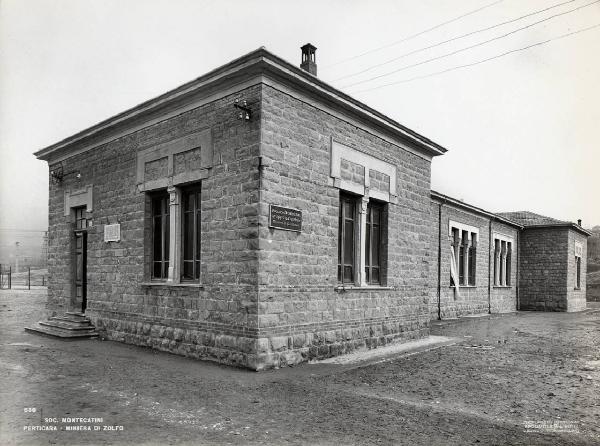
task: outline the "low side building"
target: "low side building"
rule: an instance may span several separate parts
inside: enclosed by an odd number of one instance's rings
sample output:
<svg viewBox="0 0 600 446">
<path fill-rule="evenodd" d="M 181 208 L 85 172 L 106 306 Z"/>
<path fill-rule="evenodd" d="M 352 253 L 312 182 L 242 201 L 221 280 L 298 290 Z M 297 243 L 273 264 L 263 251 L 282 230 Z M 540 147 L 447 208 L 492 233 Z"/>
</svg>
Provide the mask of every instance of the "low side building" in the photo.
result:
<svg viewBox="0 0 600 446">
<path fill-rule="evenodd" d="M 587 238 L 592 234 L 580 225 L 543 216 L 527 211 L 501 213 L 500 215 L 523 226 L 520 237 L 520 249 L 521 265 L 519 279 L 520 292 L 519 309 L 524 310 L 559 311 L 583 311 L 586 307 Z"/>
<path fill-rule="evenodd" d="M 522 226 L 505 218 L 437 192 L 432 191 L 431 196 L 433 262 L 431 276 L 433 280 L 430 297 L 430 311 L 432 319 L 446 319 L 475 314 L 515 312 L 518 307 L 517 293 L 518 284 L 519 237 Z"/>
</svg>

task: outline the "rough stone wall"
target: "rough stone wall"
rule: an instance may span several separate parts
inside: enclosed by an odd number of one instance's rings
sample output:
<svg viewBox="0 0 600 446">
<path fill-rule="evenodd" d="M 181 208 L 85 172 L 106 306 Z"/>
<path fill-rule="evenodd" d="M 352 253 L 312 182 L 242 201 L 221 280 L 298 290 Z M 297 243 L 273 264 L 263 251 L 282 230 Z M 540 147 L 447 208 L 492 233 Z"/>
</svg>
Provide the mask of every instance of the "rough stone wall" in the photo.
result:
<svg viewBox="0 0 600 446">
<path fill-rule="evenodd" d="M 568 265 L 569 261 L 569 230 L 565 228 L 527 228 L 520 233 L 520 262 L 519 271 L 520 275 L 519 310 L 567 311 L 567 287 L 569 271 Z"/>
<path fill-rule="evenodd" d="M 236 365 L 251 366 L 256 348 L 257 320 L 258 222 L 260 87 L 255 86 L 113 140 L 90 151 L 63 160 L 64 172 L 79 171 L 82 180 L 67 176 L 62 184 L 50 186 L 49 247 L 49 288 L 48 309 L 51 314 L 78 309 L 72 297 L 72 270 L 73 220 L 63 215 L 65 189 L 75 189 L 93 183 L 93 225 L 88 231 L 88 314 L 108 338 Z M 144 255 L 146 196 L 136 187 L 136 152 L 205 129 L 211 128 L 214 151 L 214 165 L 209 171 L 209 178 L 202 181 L 201 274 L 202 288 L 164 285 L 141 285 L 148 281 Z M 238 120 L 232 103 L 240 94 L 253 105 L 253 119 L 249 122 Z M 103 226 L 117 222 L 121 223 L 121 242 L 103 242 Z M 197 157 L 192 151 L 177 158 L 175 164 L 192 165 Z M 149 168 L 160 173 L 162 161 Z"/>
<path fill-rule="evenodd" d="M 516 312 L 517 230 L 513 227 L 496 222 L 492 222 L 492 230 L 513 237 L 515 242 L 512 253 L 511 264 L 511 287 L 493 287 L 493 262 L 491 272 L 492 288 L 488 288 L 490 281 L 490 245 L 489 241 L 490 233 L 490 222 L 489 218 L 457 208 L 451 204 L 445 202 L 442 207 L 441 226 L 442 263 L 440 296 L 438 304 L 438 262 L 439 240 L 439 201 L 431 200 L 431 240 L 432 260 L 430 274 L 430 316 L 432 320 L 440 319 L 450 319 L 471 314 Z M 450 253 L 452 240 L 449 236 L 449 220 L 478 228 L 479 234 L 476 256 L 477 261 L 475 286 L 460 286 L 458 295 L 450 284 Z"/>
<path fill-rule="evenodd" d="M 568 230 L 568 250 L 567 254 L 568 258 L 567 283 L 567 311 L 572 312 L 581 311 L 585 310 L 587 305 L 586 296 L 587 282 L 586 284 L 587 262 L 587 237 L 573 230 Z M 576 264 L 574 248 L 576 242 L 581 243 L 583 248 L 583 254 L 581 260 L 580 283 L 579 289 L 576 288 Z"/>
<path fill-rule="evenodd" d="M 266 85 L 263 90 L 262 140 L 261 151 L 263 162 L 260 211 L 259 288 L 259 368 L 273 367 L 341 354 L 359 348 L 372 348 L 400 339 L 417 338 L 428 334 L 429 254 L 429 218 L 430 162 L 328 113 Z M 337 277 L 339 190 L 329 184 L 331 138 L 345 145 L 372 155 L 397 166 L 397 204 L 389 204 L 387 213 L 388 241 L 384 256 L 387 260 L 387 288 L 351 289 L 336 291 Z M 267 226 L 269 203 L 299 209 L 303 212 L 302 233 L 271 229 Z"/>
</svg>

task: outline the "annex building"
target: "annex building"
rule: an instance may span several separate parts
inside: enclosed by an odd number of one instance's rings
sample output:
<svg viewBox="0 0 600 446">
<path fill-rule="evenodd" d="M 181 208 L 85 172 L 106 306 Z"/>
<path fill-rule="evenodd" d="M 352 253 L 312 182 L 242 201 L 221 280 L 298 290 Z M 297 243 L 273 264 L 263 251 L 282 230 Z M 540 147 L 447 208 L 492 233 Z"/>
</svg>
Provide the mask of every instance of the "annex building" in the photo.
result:
<svg viewBox="0 0 600 446">
<path fill-rule="evenodd" d="M 298 68 L 261 47 L 197 79 L 37 152 L 37 157 L 48 162 L 50 172 L 48 320 L 30 329 L 65 336 L 101 334 L 110 339 L 257 370 L 298 363 L 429 335 L 430 320 L 474 314 L 535 310 L 579 311 L 585 308 L 586 231 L 579 225 L 527 213 L 494 214 L 430 190 L 432 160 L 446 149 L 321 81 L 316 75 L 315 46 L 302 46 L 302 64 Z"/>
</svg>

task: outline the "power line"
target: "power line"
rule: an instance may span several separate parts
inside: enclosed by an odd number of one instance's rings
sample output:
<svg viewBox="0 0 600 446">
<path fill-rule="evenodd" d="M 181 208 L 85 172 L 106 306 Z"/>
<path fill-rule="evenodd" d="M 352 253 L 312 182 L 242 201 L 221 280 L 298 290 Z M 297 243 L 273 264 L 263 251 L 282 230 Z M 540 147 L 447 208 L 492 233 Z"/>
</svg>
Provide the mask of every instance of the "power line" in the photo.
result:
<svg viewBox="0 0 600 446">
<path fill-rule="evenodd" d="M 434 61 L 438 60 L 466 51 L 486 44 L 495 41 L 502 39 L 508 36 L 532 27 L 557 17 L 565 15 L 600 2 L 600 0 L 595 0 L 595 1 L 561 13 L 553 15 L 538 21 L 496 37 L 487 40 L 476 44 L 461 48 L 457 50 L 438 56 L 416 63 L 404 66 L 389 72 L 347 85 L 341 88 L 348 88 L 388 76 L 407 69 L 412 68 Z"/>
<path fill-rule="evenodd" d="M 464 68 L 472 67 L 496 59 L 518 52 L 527 50 L 539 46 L 577 34 L 596 28 L 600 27 L 600 22 L 598 24 L 572 32 L 568 33 L 523 47 L 505 52 L 494 56 L 471 63 L 453 67 L 426 75 L 418 76 L 370 88 L 354 92 L 354 94 L 366 92 L 390 86 L 427 78 Z"/>
<path fill-rule="evenodd" d="M 376 48 L 365 52 L 333 63 L 329 65 L 324 66 L 325 69 L 334 66 L 350 61 L 381 50 L 387 48 L 391 47 L 403 42 L 407 41 L 454 22 L 488 8 L 502 2 L 504 0 L 497 0 L 497 1 L 466 13 L 454 18 L 436 25 L 432 27 L 412 35 L 403 38 L 397 41 Z"/>
<path fill-rule="evenodd" d="M 508 24 L 513 23 L 528 17 L 539 14 L 575 1 L 576 0 L 570 0 L 539 10 L 534 11 L 525 15 L 487 27 L 483 28 L 464 34 L 427 46 L 416 49 L 378 64 L 372 66 L 357 72 L 342 76 L 333 80 L 333 82 L 362 74 L 370 71 L 376 68 L 386 65 L 403 58 L 430 49 L 437 47 L 441 45 L 483 32 Z"/>
<path fill-rule="evenodd" d="M 11 232 L 20 232 L 18 233 L 25 232 L 29 232 L 44 233 L 48 231 L 46 230 L 39 230 L 21 229 L 1 228 L 0 227 L 0 231 Z"/>
</svg>

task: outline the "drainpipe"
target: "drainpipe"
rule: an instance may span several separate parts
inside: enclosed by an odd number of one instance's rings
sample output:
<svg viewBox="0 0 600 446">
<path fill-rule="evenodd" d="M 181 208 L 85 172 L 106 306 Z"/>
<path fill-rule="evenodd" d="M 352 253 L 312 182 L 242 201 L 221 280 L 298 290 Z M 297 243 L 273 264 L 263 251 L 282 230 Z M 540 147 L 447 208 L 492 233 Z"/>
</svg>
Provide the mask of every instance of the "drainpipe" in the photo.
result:
<svg viewBox="0 0 600 446">
<path fill-rule="evenodd" d="M 491 217 L 489 223 L 489 232 L 488 255 L 488 314 L 491 314 L 491 261 L 492 233 L 492 225 L 493 217 Z"/>
<path fill-rule="evenodd" d="M 518 312 L 520 308 L 519 293 L 519 275 L 520 253 L 520 230 L 517 230 L 516 235 L 515 252 L 516 250 L 516 277 L 515 281 L 516 303 L 516 309 Z"/>
<path fill-rule="evenodd" d="M 438 320 L 441 320 L 441 259 L 442 237 L 442 209 L 443 203 L 439 203 L 438 222 L 438 285 L 437 289 L 438 307 Z"/>
</svg>

